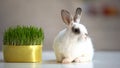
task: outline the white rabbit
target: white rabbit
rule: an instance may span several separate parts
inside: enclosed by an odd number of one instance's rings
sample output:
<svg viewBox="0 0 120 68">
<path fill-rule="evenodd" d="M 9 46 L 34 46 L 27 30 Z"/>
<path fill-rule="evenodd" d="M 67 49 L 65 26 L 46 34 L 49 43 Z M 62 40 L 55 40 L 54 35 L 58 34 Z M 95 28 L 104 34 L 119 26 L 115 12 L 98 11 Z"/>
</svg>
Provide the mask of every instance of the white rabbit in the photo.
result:
<svg viewBox="0 0 120 68">
<path fill-rule="evenodd" d="M 75 62 L 85 62 L 92 61 L 94 53 L 94 51 L 91 39 L 90 38 L 88 35 L 88 33 L 86 27 L 80 23 L 81 14 L 82 10 L 81 8 L 77 8 L 75 14 L 74 18 L 72 18 L 72 17 L 68 11 L 63 9 L 62 11 L 61 9 L 61 15 L 64 22 L 67 26 L 67 28 L 63 29 L 65 30 L 60 31 L 56 38 L 54 39 L 53 48 L 55 52 L 57 62 L 64 63 L 70 63 L 74 61 Z"/>
</svg>

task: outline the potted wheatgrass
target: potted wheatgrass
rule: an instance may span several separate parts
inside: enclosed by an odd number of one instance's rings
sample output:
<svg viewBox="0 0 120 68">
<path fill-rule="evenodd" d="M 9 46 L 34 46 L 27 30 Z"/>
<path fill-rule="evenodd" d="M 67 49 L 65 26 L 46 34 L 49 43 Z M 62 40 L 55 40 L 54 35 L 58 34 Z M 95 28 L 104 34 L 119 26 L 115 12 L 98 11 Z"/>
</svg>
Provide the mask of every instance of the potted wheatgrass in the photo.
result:
<svg viewBox="0 0 120 68">
<path fill-rule="evenodd" d="M 3 51 L 4 61 L 7 62 L 41 62 L 42 60 L 42 47 L 44 38 L 44 34 L 42 29 L 40 28 L 39 28 L 32 26 L 18 26 L 16 27 L 11 27 L 7 29 L 4 33 L 3 42 L 4 46 L 3 44 Z"/>
</svg>

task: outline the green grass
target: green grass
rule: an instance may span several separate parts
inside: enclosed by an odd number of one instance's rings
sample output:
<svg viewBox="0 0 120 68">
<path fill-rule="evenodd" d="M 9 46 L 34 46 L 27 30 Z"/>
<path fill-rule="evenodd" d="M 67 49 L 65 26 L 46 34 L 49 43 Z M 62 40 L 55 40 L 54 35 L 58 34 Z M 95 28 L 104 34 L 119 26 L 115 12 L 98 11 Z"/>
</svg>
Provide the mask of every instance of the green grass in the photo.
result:
<svg viewBox="0 0 120 68">
<path fill-rule="evenodd" d="M 18 26 L 16 27 L 10 27 L 4 32 L 3 43 L 5 45 L 18 45 L 16 46 L 23 45 L 41 45 L 43 43 L 44 39 L 44 34 L 42 28 L 38 28 L 33 26 Z"/>
</svg>

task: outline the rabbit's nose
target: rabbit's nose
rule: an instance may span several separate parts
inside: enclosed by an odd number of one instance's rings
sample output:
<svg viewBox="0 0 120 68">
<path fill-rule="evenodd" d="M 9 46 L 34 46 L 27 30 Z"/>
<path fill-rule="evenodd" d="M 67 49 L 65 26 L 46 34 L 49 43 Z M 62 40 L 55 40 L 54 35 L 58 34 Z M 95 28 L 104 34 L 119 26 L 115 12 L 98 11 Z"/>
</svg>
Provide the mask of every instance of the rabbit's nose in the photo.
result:
<svg viewBox="0 0 120 68">
<path fill-rule="evenodd" d="M 72 27 L 72 31 L 76 34 L 80 34 L 80 30 L 81 29 L 77 28 Z"/>
</svg>

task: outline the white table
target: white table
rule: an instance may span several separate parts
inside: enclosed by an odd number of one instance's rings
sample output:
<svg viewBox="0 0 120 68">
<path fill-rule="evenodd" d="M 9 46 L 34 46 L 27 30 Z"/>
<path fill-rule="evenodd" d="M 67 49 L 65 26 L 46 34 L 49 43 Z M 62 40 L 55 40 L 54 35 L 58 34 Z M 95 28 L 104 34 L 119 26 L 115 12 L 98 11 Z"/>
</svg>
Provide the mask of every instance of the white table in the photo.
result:
<svg viewBox="0 0 120 68">
<path fill-rule="evenodd" d="M 64 64 L 56 63 L 55 58 L 55 56 L 53 52 L 43 52 L 43 62 L 41 63 L 6 63 L 3 61 L 3 57 L 1 51 L 0 54 L 0 68 L 120 68 L 120 52 L 115 52 L 115 51 L 113 52 L 96 52 L 94 58 L 93 62 L 85 63 L 76 63 Z"/>
</svg>

